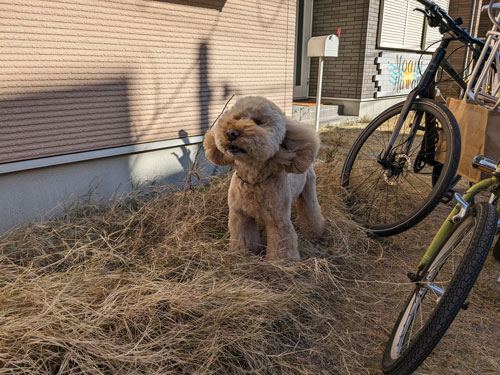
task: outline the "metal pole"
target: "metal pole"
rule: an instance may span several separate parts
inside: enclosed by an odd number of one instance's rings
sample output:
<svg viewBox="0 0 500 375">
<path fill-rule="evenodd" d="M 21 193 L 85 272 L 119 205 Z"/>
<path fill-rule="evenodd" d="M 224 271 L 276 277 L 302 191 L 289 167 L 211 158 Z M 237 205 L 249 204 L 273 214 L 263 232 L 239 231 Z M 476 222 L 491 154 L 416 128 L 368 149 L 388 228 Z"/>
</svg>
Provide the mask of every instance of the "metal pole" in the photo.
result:
<svg viewBox="0 0 500 375">
<path fill-rule="evenodd" d="M 324 57 L 320 56 L 319 59 L 318 73 L 317 94 L 316 98 L 317 98 L 316 108 L 315 119 L 315 124 L 316 132 L 319 132 L 320 107 L 321 103 L 321 97 L 322 85 L 323 75 L 324 61 Z"/>
<path fill-rule="evenodd" d="M 470 34 L 477 37 L 477 33 L 476 33 L 472 30 L 474 26 L 476 7 L 476 0 L 473 0 L 472 8 L 471 21 L 470 19 L 469 30 Z M 464 65 L 463 70 L 464 74 L 470 74 L 470 72 L 466 72 L 468 66 L 469 60 L 470 49 L 468 44 L 466 45 L 465 54 Z M 466 100 L 467 96 L 464 89 L 462 87 L 460 94 L 460 96 L 464 98 Z M 480 8 L 479 11 L 480 13 Z"/>
</svg>

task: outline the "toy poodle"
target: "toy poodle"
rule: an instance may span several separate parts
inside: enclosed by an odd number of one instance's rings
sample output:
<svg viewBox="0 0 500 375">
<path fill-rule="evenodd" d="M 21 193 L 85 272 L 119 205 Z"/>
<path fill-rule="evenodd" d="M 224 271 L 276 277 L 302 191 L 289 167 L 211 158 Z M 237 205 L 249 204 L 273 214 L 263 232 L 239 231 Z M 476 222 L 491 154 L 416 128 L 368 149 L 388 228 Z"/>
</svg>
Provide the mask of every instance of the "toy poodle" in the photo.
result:
<svg viewBox="0 0 500 375">
<path fill-rule="evenodd" d="M 267 237 L 266 260 L 300 260 L 297 241 L 297 235 L 291 221 L 291 205 L 295 201 L 297 212 L 297 223 L 301 231 L 310 237 L 319 237 L 323 232 L 325 224 L 316 195 L 316 177 L 312 164 L 319 147 L 319 140 L 314 130 L 285 117 L 284 113 L 272 102 L 262 97 L 250 96 L 238 100 L 231 109 L 225 112 L 214 127 L 207 131 L 204 141 L 206 156 L 216 165 L 234 165 L 234 171 L 228 192 L 230 245 L 233 249 L 249 250 L 258 255 L 263 250 L 258 225 L 264 224 Z"/>
</svg>

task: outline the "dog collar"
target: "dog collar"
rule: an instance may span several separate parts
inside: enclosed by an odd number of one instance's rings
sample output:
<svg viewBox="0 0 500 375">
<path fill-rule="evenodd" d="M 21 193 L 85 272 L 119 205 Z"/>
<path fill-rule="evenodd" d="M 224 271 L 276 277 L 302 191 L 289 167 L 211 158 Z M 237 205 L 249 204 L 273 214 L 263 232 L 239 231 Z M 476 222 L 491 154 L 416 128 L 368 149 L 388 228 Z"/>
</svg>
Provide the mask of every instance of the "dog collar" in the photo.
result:
<svg viewBox="0 0 500 375">
<path fill-rule="evenodd" d="M 261 181 L 255 182 L 256 183 L 251 183 L 247 180 L 246 180 L 239 175 L 238 172 L 235 172 L 238 178 L 244 183 L 250 185 L 256 185 L 262 183 L 267 180 L 273 175 L 271 174 L 266 177 L 266 178 Z"/>
</svg>

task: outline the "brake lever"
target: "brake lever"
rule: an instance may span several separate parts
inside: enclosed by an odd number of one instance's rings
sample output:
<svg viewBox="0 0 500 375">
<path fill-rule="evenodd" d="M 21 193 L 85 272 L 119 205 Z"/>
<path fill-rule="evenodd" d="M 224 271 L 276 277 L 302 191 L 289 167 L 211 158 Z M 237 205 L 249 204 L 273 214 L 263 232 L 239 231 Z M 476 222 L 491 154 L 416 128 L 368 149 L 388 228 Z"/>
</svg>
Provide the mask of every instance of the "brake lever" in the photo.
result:
<svg viewBox="0 0 500 375">
<path fill-rule="evenodd" d="M 416 11 L 420 12 L 424 14 L 427 20 L 427 23 L 432 27 L 436 27 L 440 25 L 440 22 L 429 10 L 420 8 L 415 8 L 414 11 Z"/>
<path fill-rule="evenodd" d="M 413 11 L 417 11 L 423 13 L 426 17 L 430 17 L 431 16 L 428 10 L 420 8 L 417 8 L 413 9 Z"/>
</svg>

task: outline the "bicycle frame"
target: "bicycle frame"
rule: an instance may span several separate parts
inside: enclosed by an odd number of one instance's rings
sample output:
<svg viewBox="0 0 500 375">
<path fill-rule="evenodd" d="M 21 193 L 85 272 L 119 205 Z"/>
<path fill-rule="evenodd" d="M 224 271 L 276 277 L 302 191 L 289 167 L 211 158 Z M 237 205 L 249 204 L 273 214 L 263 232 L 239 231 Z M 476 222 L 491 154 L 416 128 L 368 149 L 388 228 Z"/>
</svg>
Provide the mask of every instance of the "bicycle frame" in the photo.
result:
<svg viewBox="0 0 500 375">
<path fill-rule="evenodd" d="M 437 72 L 445 56 L 449 43 L 456 38 L 443 38 L 439 47 L 435 50 L 429 63 L 421 79 L 415 88 L 409 93 L 401 111 L 401 116 L 399 117 L 389 143 L 381 159 L 385 162 L 390 154 L 398 136 L 408 115 L 418 96 L 432 99 L 434 98 L 434 94 L 430 88 Z M 407 150 L 409 150 L 413 141 L 414 127 L 420 122 L 415 120 L 415 124 L 412 124 L 411 134 L 412 134 Z"/>
<path fill-rule="evenodd" d="M 494 175 L 492 177 L 482 180 L 470 187 L 462 197 L 456 195 L 457 200 L 459 201 L 443 223 L 422 258 L 417 268 L 417 277 L 422 273 L 427 265 L 433 260 L 437 252 L 450 237 L 452 235 L 454 227 L 460 222 L 468 208 L 468 206 L 473 200 L 476 195 L 483 191 L 489 191 L 497 197 L 500 196 L 500 176 Z M 497 199 L 497 211 L 500 216 L 500 199 Z M 500 161 L 497 165 L 497 170 L 500 170 Z"/>
<path fill-rule="evenodd" d="M 461 39 L 457 37 L 443 37 L 438 48 L 434 52 L 430 61 L 421 79 L 416 87 L 409 93 L 395 127 L 388 145 L 379 159 L 380 164 L 388 166 L 387 161 L 398 136 L 411 109 L 418 97 L 435 99 L 433 83 L 437 72 L 441 65 L 443 70 L 455 81 L 461 86 L 462 90 L 466 91 L 467 85 L 459 73 L 444 59 L 450 42 Z M 406 153 L 408 153 L 411 148 L 416 131 L 421 119 L 421 117 L 411 125 L 410 132 L 410 140 L 408 143 Z M 470 37 L 464 38 L 469 43 L 477 45 L 481 48 L 484 46 L 484 42 L 476 38 Z M 426 118 L 426 131 L 428 121 Z"/>
<path fill-rule="evenodd" d="M 472 98 L 475 102 L 491 111 L 495 110 L 500 111 L 500 100 L 499 96 L 500 90 L 500 68 L 499 70 L 500 62 L 500 3 L 494 4 L 495 0 L 491 0 L 487 7 L 488 11 L 488 15 L 493 24 L 492 28 L 486 35 L 485 47 L 480 56 L 472 73 L 471 78 L 468 84 L 466 92 L 468 97 Z M 494 11 L 499 11 L 495 16 Z M 487 54 L 489 50 L 489 57 Z"/>
</svg>

